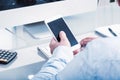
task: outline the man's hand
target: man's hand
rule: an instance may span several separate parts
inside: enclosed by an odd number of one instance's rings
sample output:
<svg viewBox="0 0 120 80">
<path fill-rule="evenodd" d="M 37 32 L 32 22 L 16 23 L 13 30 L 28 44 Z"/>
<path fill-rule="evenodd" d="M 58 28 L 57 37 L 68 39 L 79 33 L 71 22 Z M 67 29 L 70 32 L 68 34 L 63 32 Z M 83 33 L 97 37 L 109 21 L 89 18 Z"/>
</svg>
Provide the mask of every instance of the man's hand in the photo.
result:
<svg viewBox="0 0 120 80">
<path fill-rule="evenodd" d="M 49 46 L 50 46 L 51 53 L 53 53 L 54 49 L 58 47 L 59 46 L 66 46 L 71 47 L 70 44 L 70 43 L 64 31 L 60 31 L 59 36 L 60 38 L 60 42 L 57 41 L 53 38 L 51 41 Z M 95 37 L 87 37 L 83 39 L 80 41 L 81 48 L 78 49 L 74 51 L 73 52 L 75 56 L 81 49 L 87 45 L 87 43 L 97 38 Z"/>
<path fill-rule="evenodd" d="M 83 50 L 83 49 L 87 44 L 89 42 L 97 38 L 98 37 L 87 37 L 83 39 L 80 41 L 81 48 L 78 49 L 74 51 L 73 52 L 75 56 L 78 52 Z"/>
<path fill-rule="evenodd" d="M 95 37 L 87 37 L 83 39 L 80 41 L 80 43 L 81 47 L 85 47 L 87 44 L 89 42 L 97 38 Z"/>
<path fill-rule="evenodd" d="M 67 37 L 66 36 L 65 32 L 64 31 L 60 31 L 59 35 L 60 39 L 60 42 L 57 41 L 53 38 L 51 41 L 49 46 L 50 46 L 51 53 L 53 53 L 54 49 L 58 47 L 59 46 L 66 46 L 70 47 L 70 43 Z"/>
</svg>

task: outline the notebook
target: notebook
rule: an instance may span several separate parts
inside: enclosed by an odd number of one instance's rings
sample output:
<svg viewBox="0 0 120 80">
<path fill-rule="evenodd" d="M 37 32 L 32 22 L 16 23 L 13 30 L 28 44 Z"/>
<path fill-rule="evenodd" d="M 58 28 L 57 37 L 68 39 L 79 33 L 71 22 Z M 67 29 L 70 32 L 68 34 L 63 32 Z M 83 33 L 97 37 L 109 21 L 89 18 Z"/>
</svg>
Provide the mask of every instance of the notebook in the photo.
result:
<svg viewBox="0 0 120 80">
<path fill-rule="evenodd" d="M 109 26 L 102 26 L 102 27 L 99 27 L 95 29 L 95 33 L 103 37 L 116 37 L 117 36 L 117 37 L 120 37 L 120 24 L 109 25 Z M 111 31 L 109 29 L 111 29 Z M 116 36 L 114 34 L 116 34 Z M 112 31 L 112 32 L 111 32 Z"/>
</svg>

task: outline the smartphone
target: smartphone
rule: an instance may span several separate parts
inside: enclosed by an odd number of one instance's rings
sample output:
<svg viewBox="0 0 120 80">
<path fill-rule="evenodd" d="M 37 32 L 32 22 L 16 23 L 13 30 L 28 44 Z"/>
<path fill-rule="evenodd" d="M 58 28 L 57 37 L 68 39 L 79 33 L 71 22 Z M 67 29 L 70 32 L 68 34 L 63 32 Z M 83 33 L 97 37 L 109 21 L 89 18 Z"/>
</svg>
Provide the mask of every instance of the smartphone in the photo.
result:
<svg viewBox="0 0 120 80">
<path fill-rule="evenodd" d="M 68 39 L 70 43 L 72 50 L 73 51 L 80 48 L 80 44 L 79 46 L 78 42 L 75 37 L 71 31 L 63 18 L 64 17 L 58 16 L 57 17 L 51 18 L 45 20 L 45 23 L 50 31 L 58 42 L 60 41 L 60 39 L 59 35 L 60 31 L 64 31 L 65 32 Z"/>
</svg>

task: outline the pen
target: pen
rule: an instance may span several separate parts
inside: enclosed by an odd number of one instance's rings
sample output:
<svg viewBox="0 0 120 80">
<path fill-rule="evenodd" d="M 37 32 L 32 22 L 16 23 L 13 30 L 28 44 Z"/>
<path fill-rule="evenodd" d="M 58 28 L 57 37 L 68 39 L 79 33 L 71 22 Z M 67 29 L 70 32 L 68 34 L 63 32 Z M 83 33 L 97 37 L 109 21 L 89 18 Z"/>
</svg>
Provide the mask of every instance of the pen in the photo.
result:
<svg viewBox="0 0 120 80">
<path fill-rule="evenodd" d="M 117 36 L 117 34 L 110 28 L 108 28 L 108 29 L 113 36 Z"/>
<path fill-rule="evenodd" d="M 15 33 L 11 31 L 7 28 L 4 29 L 13 34 L 15 34 Z"/>
</svg>

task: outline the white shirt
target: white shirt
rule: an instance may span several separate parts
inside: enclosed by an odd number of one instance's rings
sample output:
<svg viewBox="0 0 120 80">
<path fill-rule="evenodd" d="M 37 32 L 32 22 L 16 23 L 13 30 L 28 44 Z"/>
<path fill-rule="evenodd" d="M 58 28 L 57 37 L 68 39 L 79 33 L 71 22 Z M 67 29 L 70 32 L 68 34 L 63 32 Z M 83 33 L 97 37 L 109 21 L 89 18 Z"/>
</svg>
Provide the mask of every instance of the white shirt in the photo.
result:
<svg viewBox="0 0 120 80">
<path fill-rule="evenodd" d="M 92 41 L 88 43 L 88 44 L 83 51 L 79 52 L 73 59 L 73 54 L 70 48 L 64 46 L 60 46 L 58 47 L 54 50 L 52 58 L 51 57 L 48 61 L 34 77 L 32 80 L 120 80 L 120 38 L 115 38 L 116 37 L 112 38 L 100 38 Z"/>
</svg>

